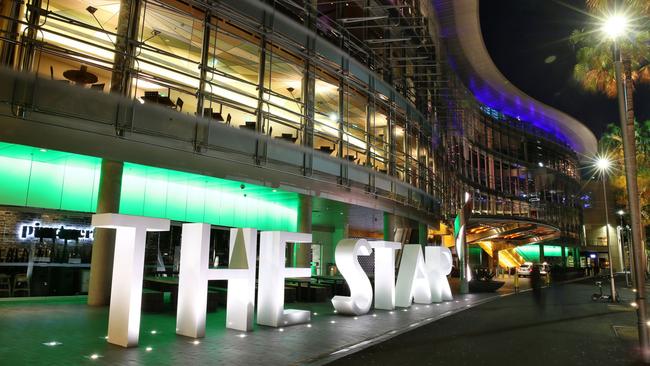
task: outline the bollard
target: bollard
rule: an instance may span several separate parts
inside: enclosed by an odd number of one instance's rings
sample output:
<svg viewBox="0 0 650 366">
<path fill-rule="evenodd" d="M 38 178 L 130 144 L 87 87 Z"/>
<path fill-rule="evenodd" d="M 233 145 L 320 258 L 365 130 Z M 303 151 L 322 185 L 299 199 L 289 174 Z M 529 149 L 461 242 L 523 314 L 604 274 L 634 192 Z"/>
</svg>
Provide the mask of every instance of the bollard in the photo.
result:
<svg viewBox="0 0 650 366">
<path fill-rule="evenodd" d="M 518 292 L 519 290 L 519 275 L 517 274 L 515 274 L 514 281 L 514 286 L 515 292 Z"/>
</svg>

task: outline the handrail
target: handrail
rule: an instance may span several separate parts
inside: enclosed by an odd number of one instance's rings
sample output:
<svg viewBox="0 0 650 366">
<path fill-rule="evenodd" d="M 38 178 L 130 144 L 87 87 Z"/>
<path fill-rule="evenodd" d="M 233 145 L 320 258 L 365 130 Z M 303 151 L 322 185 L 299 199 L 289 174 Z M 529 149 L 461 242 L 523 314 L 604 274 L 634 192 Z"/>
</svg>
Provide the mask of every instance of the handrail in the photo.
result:
<svg viewBox="0 0 650 366">
<path fill-rule="evenodd" d="M 187 150 L 194 150 L 197 154 L 214 157 L 217 152 L 220 159 L 235 161 L 239 163 L 270 169 L 335 186 L 337 190 L 357 191 L 365 196 L 377 197 L 402 204 L 431 219 L 439 216 L 439 200 L 425 191 L 378 171 L 321 153 L 315 150 L 277 140 L 265 135 L 233 128 L 200 117 L 192 116 L 156 106 L 144 104 L 125 98 L 68 85 L 5 69 L 0 69 L 0 77 L 4 82 L 0 84 L 0 104 L 11 107 L 12 117 L 35 122 L 45 121 L 50 126 L 93 134 L 105 134 L 106 127 L 112 127 L 120 139 L 139 141 L 154 139 L 157 146 L 181 146 Z M 332 163 L 340 167 L 335 175 L 329 170 L 320 166 L 320 162 L 326 165 Z M 299 164 L 289 163 L 297 154 L 303 156 Z M 229 139 L 241 142 L 246 145 L 227 144 Z M 70 149 L 74 152 L 78 152 L 72 143 Z M 306 175 L 306 171 L 314 171 L 312 175 Z M 0 128 L 0 139 L 5 134 Z M 199 138 L 194 137 L 198 131 Z"/>
</svg>

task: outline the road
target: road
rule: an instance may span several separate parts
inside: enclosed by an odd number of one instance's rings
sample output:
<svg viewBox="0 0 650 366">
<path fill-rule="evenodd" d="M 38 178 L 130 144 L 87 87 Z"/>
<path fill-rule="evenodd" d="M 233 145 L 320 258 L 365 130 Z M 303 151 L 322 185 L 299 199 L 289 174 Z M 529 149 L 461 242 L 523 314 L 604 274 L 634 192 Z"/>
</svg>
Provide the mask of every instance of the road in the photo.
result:
<svg viewBox="0 0 650 366">
<path fill-rule="evenodd" d="M 596 290 L 593 280 L 555 286 L 543 290 L 542 304 L 535 303 L 531 292 L 513 295 L 475 307 L 419 328 L 335 361 L 331 365 L 452 365 L 456 366 L 497 365 L 547 366 L 570 365 L 629 365 L 635 363 L 636 352 L 636 315 L 630 304 L 634 294 L 628 289 L 620 289 L 622 304 L 611 304 L 591 301 L 591 295 Z"/>
</svg>

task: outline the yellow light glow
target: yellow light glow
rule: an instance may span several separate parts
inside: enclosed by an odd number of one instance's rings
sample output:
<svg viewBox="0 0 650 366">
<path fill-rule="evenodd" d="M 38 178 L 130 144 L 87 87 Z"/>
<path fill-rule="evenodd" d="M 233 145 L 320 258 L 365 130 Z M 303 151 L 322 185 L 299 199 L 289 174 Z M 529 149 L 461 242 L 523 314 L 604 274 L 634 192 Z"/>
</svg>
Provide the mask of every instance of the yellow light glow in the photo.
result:
<svg viewBox="0 0 650 366">
<path fill-rule="evenodd" d="M 616 39 L 622 35 L 626 32 L 628 28 L 629 22 L 626 16 L 622 14 L 612 14 L 606 18 L 601 27 L 601 31 L 608 37 L 612 39 Z"/>
<path fill-rule="evenodd" d="M 601 172 L 605 172 L 609 170 L 612 164 L 610 159 L 608 157 L 604 156 L 598 156 L 596 160 L 596 165 L 597 169 Z"/>
<path fill-rule="evenodd" d="M 104 60 L 113 62 L 114 54 L 113 52 L 107 50 L 74 40 L 43 30 L 42 33 L 45 40 L 49 43 L 56 44 L 65 48 L 84 53 L 92 55 Z"/>
</svg>

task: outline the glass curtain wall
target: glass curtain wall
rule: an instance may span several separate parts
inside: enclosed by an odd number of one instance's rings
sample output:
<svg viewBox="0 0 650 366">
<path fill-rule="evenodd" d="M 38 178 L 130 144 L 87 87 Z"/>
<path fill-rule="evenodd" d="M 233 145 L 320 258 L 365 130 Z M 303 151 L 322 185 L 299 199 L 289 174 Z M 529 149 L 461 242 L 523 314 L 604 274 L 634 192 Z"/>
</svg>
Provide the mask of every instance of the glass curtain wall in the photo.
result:
<svg viewBox="0 0 650 366">
<path fill-rule="evenodd" d="M 375 92 L 374 83 L 345 71 L 339 60 L 330 60 L 318 53 L 308 59 L 315 79 L 313 137 L 304 137 L 306 118 L 311 112 L 306 110 L 304 90 L 307 63 L 302 46 L 293 44 L 281 34 L 265 34 L 243 17 L 215 11 L 206 18 L 206 10 L 191 4 L 173 1 L 146 0 L 140 3 L 134 56 L 130 63 L 129 96 L 141 103 L 150 104 L 188 114 L 201 116 L 235 128 L 248 129 L 296 144 L 312 145 L 316 150 L 393 176 L 420 188 L 431 191 L 434 171 L 432 146 L 428 123 L 412 104 L 404 108 L 391 96 Z M 115 54 L 116 34 L 120 5 L 112 0 L 96 0 L 91 4 L 70 0 L 52 0 L 46 4 L 40 20 L 39 42 L 34 53 L 34 71 L 45 77 L 103 92 L 109 92 Z M 75 70 L 84 72 L 88 81 L 72 80 L 63 74 Z"/>
</svg>

